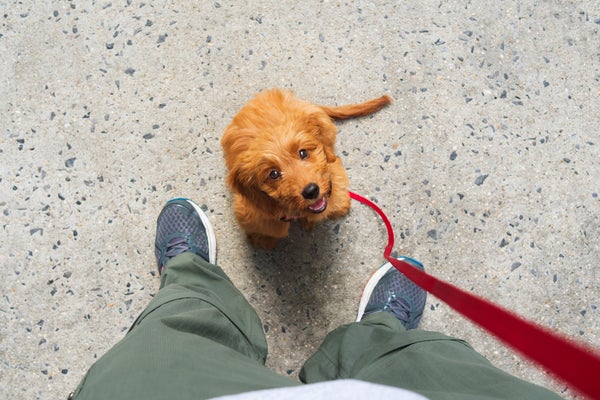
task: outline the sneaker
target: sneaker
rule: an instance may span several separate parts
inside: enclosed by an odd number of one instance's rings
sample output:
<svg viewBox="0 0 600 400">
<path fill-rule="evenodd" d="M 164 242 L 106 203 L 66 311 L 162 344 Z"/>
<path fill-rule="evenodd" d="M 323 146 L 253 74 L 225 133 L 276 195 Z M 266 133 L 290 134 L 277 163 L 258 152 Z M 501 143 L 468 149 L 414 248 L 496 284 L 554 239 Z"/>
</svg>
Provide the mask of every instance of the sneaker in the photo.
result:
<svg viewBox="0 0 600 400">
<path fill-rule="evenodd" d="M 358 315 L 356 321 L 360 321 L 367 315 L 377 312 L 385 311 L 391 313 L 403 324 L 406 329 L 415 329 L 418 325 L 424 309 L 426 298 L 426 292 L 397 270 L 391 263 L 387 262 L 376 271 L 367 283 L 364 290 L 360 301 Z M 399 259 L 408 263 L 417 268 L 424 270 L 423 266 L 419 261 L 405 257 L 400 257 Z"/>
<path fill-rule="evenodd" d="M 162 273 L 168 260 L 182 253 L 190 251 L 212 264 L 216 264 L 216 237 L 207 216 L 196 203 L 186 198 L 175 198 L 166 203 L 158 218 L 155 245 L 155 254 L 160 275 Z"/>
</svg>

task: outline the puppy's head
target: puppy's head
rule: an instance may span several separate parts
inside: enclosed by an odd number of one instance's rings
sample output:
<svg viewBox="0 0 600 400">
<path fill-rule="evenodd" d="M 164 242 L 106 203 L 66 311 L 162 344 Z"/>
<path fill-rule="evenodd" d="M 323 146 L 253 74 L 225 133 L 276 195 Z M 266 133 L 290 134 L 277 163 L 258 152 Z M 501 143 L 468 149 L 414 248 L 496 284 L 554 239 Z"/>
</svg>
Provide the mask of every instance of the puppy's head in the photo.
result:
<svg viewBox="0 0 600 400">
<path fill-rule="evenodd" d="M 328 197 L 331 191 L 331 178 L 328 164 L 335 161 L 334 146 L 337 130 L 330 117 L 318 106 L 295 99 L 290 93 L 278 90 L 273 90 L 259 94 L 238 113 L 224 134 L 222 141 L 226 161 L 229 171 L 227 182 L 230 187 L 257 207 L 272 215 L 289 218 L 314 218 L 326 210 Z"/>
</svg>

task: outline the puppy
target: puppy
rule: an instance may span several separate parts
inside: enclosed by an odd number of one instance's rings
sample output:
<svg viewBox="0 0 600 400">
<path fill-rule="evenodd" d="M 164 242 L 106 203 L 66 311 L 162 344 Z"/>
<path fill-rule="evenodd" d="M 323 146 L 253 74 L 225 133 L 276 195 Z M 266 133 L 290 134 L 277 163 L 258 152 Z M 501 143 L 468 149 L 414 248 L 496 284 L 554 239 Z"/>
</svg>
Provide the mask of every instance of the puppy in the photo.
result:
<svg viewBox="0 0 600 400">
<path fill-rule="evenodd" d="M 335 219 L 346 214 L 351 206 L 348 191 L 349 181 L 341 161 L 334 152 L 337 129 L 332 120 L 363 116 L 377 111 L 391 103 L 391 97 L 384 96 L 363 103 L 334 107 L 320 106 L 295 98 L 291 92 L 279 89 L 272 89 L 260 93 L 239 111 L 225 131 L 221 142 L 228 171 L 227 183 L 233 193 L 233 208 L 240 226 L 246 233 L 251 244 L 257 247 L 268 249 L 274 248 L 280 238 L 287 237 L 290 221 L 299 220 L 305 228 L 311 228 L 316 222 L 326 219 Z"/>
</svg>

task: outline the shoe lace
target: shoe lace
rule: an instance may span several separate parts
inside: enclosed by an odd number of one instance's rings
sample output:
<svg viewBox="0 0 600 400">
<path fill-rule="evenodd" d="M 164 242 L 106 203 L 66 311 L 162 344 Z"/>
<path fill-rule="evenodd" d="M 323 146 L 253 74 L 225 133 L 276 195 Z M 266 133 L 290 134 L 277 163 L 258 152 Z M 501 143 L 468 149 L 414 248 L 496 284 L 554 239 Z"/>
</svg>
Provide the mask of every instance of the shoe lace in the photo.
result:
<svg viewBox="0 0 600 400">
<path fill-rule="evenodd" d="M 396 293 L 391 293 L 385 305 L 384 310 L 392 313 L 398 319 L 406 324 L 410 322 L 412 318 L 411 305 L 406 299 L 401 297 L 399 298 L 394 294 Z"/>
<path fill-rule="evenodd" d="M 190 250 L 189 242 L 187 238 L 181 237 L 175 237 L 170 240 L 167 244 L 166 254 L 167 258 L 171 258 L 177 255 Z"/>
</svg>

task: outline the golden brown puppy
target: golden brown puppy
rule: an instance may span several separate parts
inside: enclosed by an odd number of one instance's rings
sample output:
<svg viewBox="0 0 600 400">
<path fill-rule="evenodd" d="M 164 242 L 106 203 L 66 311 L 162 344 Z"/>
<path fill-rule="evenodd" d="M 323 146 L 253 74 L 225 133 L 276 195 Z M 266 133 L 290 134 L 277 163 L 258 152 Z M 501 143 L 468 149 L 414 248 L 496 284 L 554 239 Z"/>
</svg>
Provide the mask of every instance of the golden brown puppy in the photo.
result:
<svg viewBox="0 0 600 400">
<path fill-rule="evenodd" d="M 368 115 L 391 103 L 390 97 L 385 96 L 359 104 L 332 107 L 320 106 L 297 99 L 289 91 L 274 89 L 261 92 L 239 111 L 225 131 L 222 142 L 226 164 L 229 170 L 227 183 L 234 193 L 233 204 L 235 214 L 240 225 L 247 235 L 252 245 L 269 249 L 274 247 L 279 239 L 287 236 L 290 221 L 299 220 L 306 229 L 323 219 L 334 219 L 344 215 L 349 211 L 348 179 L 341 160 L 333 153 L 337 130 L 332 120 Z"/>
</svg>

